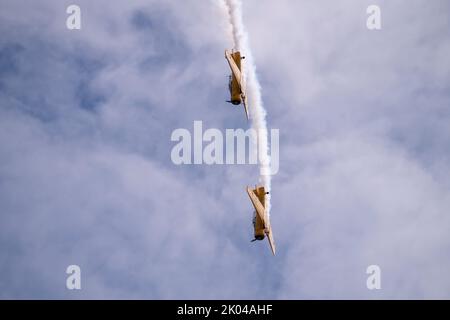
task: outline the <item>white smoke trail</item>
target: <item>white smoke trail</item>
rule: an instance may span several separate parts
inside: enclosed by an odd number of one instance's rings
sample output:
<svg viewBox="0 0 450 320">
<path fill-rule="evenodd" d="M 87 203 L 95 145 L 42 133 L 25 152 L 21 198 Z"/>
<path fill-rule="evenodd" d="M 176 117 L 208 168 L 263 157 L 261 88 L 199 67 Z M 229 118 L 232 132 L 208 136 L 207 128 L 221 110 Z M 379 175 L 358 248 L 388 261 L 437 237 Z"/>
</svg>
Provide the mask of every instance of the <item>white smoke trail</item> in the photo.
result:
<svg viewBox="0 0 450 320">
<path fill-rule="evenodd" d="M 231 28 L 234 45 L 234 49 L 240 51 L 245 57 L 245 68 L 243 72 L 244 79 L 246 86 L 246 92 L 248 100 L 250 117 L 252 126 L 257 135 L 256 140 L 258 148 L 258 156 L 260 168 L 260 181 L 264 186 L 266 190 L 270 192 L 271 188 L 270 160 L 268 138 L 268 132 L 266 122 L 266 112 L 263 106 L 261 94 L 261 88 L 256 74 L 256 70 L 249 44 L 246 30 L 243 23 L 241 5 L 241 0 L 223 0 L 224 9 L 226 9 Z M 267 212 L 270 212 L 270 194 L 266 197 Z"/>
</svg>

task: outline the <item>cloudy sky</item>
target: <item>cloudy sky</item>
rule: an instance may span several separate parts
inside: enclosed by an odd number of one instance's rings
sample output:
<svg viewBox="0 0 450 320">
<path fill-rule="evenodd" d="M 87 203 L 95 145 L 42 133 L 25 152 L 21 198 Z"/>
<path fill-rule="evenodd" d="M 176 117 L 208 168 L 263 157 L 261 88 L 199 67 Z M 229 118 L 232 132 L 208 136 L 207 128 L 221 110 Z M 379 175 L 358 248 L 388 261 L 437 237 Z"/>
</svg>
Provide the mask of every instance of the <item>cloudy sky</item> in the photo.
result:
<svg viewBox="0 0 450 320">
<path fill-rule="evenodd" d="M 244 188 L 257 182 L 258 168 L 250 165 L 174 165 L 170 159 L 172 131 L 178 128 L 193 130 L 193 120 L 202 120 L 204 128 L 248 128 L 243 111 L 226 103 L 229 69 L 222 52 L 231 46 L 226 19 L 215 0 L 162 1 L 158 0 L 106 1 L 0 0 L 0 269 L 0 298 L 89 298 L 204 299 L 419 298 L 450 298 L 450 59 L 450 3 L 446 0 L 356 1 L 307 0 L 295 1 L 245 0 L 243 10 L 267 112 L 269 128 L 280 129 L 280 171 L 272 179 L 272 224 L 278 251 L 274 258 L 265 242 L 252 243 L 252 209 Z M 82 271 L 82 290 L 66 290 L 66 266 L 78 264 Z M 66 29 L 66 8 L 74 2 L 81 7 L 82 30 Z M 382 30 L 368 31 L 366 8 L 373 3 L 381 7 Z M 381 267 L 381 290 L 366 289 L 366 267 L 374 264 Z"/>
</svg>

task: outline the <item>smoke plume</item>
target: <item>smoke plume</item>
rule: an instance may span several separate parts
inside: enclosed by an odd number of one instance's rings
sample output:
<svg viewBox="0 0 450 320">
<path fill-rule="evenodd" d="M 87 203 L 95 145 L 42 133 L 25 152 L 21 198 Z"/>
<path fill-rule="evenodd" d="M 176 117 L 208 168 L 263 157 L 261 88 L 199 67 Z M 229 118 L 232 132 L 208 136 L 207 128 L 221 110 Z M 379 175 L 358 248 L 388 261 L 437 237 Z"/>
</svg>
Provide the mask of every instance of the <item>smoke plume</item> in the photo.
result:
<svg viewBox="0 0 450 320">
<path fill-rule="evenodd" d="M 245 57 L 245 64 L 243 63 L 242 72 L 246 89 L 246 93 L 248 100 L 250 117 L 252 128 L 255 129 L 256 137 L 255 136 L 258 153 L 258 158 L 260 169 L 260 181 L 269 193 L 271 189 L 270 156 L 269 155 L 268 133 L 266 121 L 266 111 L 264 108 L 261 95 L 261 87 L 257 77 L 256 70 L 251 50 L 249 45 L 247 32 L 243 23 L 241 4 L 241 0 L 223 0 L 223 7 L 228 17 L 235 50 L 240 51 Z M 270 193 L 266 198 L 267 211 L 270 212 Z"/>
</svg>

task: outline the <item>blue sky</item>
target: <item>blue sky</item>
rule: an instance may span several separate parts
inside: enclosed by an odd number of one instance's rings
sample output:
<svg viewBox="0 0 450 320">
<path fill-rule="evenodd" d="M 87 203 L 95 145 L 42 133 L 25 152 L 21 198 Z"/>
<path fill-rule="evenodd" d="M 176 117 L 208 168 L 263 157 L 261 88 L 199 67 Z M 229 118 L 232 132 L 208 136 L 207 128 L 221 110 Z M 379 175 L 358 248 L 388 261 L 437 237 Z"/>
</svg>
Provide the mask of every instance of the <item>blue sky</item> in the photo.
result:
<svg viewBox="0 0 450 320">
<path fill-rule="evenodd" d="M 448 1 L 378 1 L 382 11 L 382 31 L 369 31 L 366 27 L 366 9 L 370 1 L 258 1 L 245 1 L 243 12 L 261 85 L 270 128 L 280 128 L 280 171 L 272 180 L 272 223 L 278 247 L 277 257 L 272 257 L 266 243 L 251 243 L 251 205 L 243 188 L 256 182 L 258 171 L 253 165 L 175 166 L 170 159 L 172 130 L 179 128 L 193 129 L 193 120 L 202 120 L 205 128 L 247 128 L 243 112 L 226 103 L 229 70 L 222 52 L 232 44 L 226 32 L 226 20 L 214 1 L 77 1 L 82 11 L 82 30 L 69 32 L 65 26 L 69 1 L 39 0 L 34 2 L 2 0 L 0 14 L 0 239 L 0 298 L 151 298 L 235 298 L 450 298 L 450 235 L 450 161 L 450 69 L 449 6 Z M 82 291 L 69 291 L 65 287 L 67 265 L 78 264 L 82 271 Z M 375 263 L 382 269 L 382 290 L 366 290 L 366 268 Z"/>
</svg>

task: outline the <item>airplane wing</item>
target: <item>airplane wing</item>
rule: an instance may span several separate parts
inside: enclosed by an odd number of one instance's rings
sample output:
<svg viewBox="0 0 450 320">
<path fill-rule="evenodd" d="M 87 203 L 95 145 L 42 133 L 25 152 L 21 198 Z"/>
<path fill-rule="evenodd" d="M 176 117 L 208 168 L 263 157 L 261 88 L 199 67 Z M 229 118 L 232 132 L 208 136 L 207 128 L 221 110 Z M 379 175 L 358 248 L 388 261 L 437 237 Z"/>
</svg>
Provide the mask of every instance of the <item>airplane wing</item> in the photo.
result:
<svg viewBox="0 0 450 320">
<path fill-rule="evenodd" d="M 244 68 L 245 66 L 246 65 L 241 63 L 240 69 L 241 73 L 241 81 L 240 85 L 241 91 L 241 97 L 244 108 L 246 115 L 247 120 L 249 120 L 249 114 L 247 97 L 246 92 L 246 80 L 244 76 L 245 74 Z"/>
<path fill-rule="evenodd" d="M 264 211 L 265 215 L 264 224 L 266 230 L 265 232 L 267 236 L 268 241 L 273 254 L 274 256 L 276 249 L 271 226 L 270 221 L 270 219 L 266 210 Z"/>
<path fill-rule="evenodd" d="M 274 241 L 273 234 L 271 228 L 270 229 L 268 233 L 267 232 L 267 237 L 271 250 L 273 254 L 274 256 L 276 252 L 275 242 Z"/>
<path fill-rule="evenodd" d="M 247 102 L 247 98 L 243 93 L 242 95 L 242 99 L 244 108 L 246 115 L 247 120 L 249 120 L 249 116 Z"/>
<path fill-rule="evenodd" d="M 236 64 L 228 50 L 225 50 L 225 56 L 234 75 L 238 83 L 241 88 L 241 92 L 242 91 L 241 80 L 241 72 L 237 65 Z"/>
<path fill-rule="evenodd" d="M 247 192 L 254 207 L 261 220 L 265 223 L 265 209 L 257 197 L 254 193 L 253 190 L 248 187 L 247 188 Z"/>
</svg>

